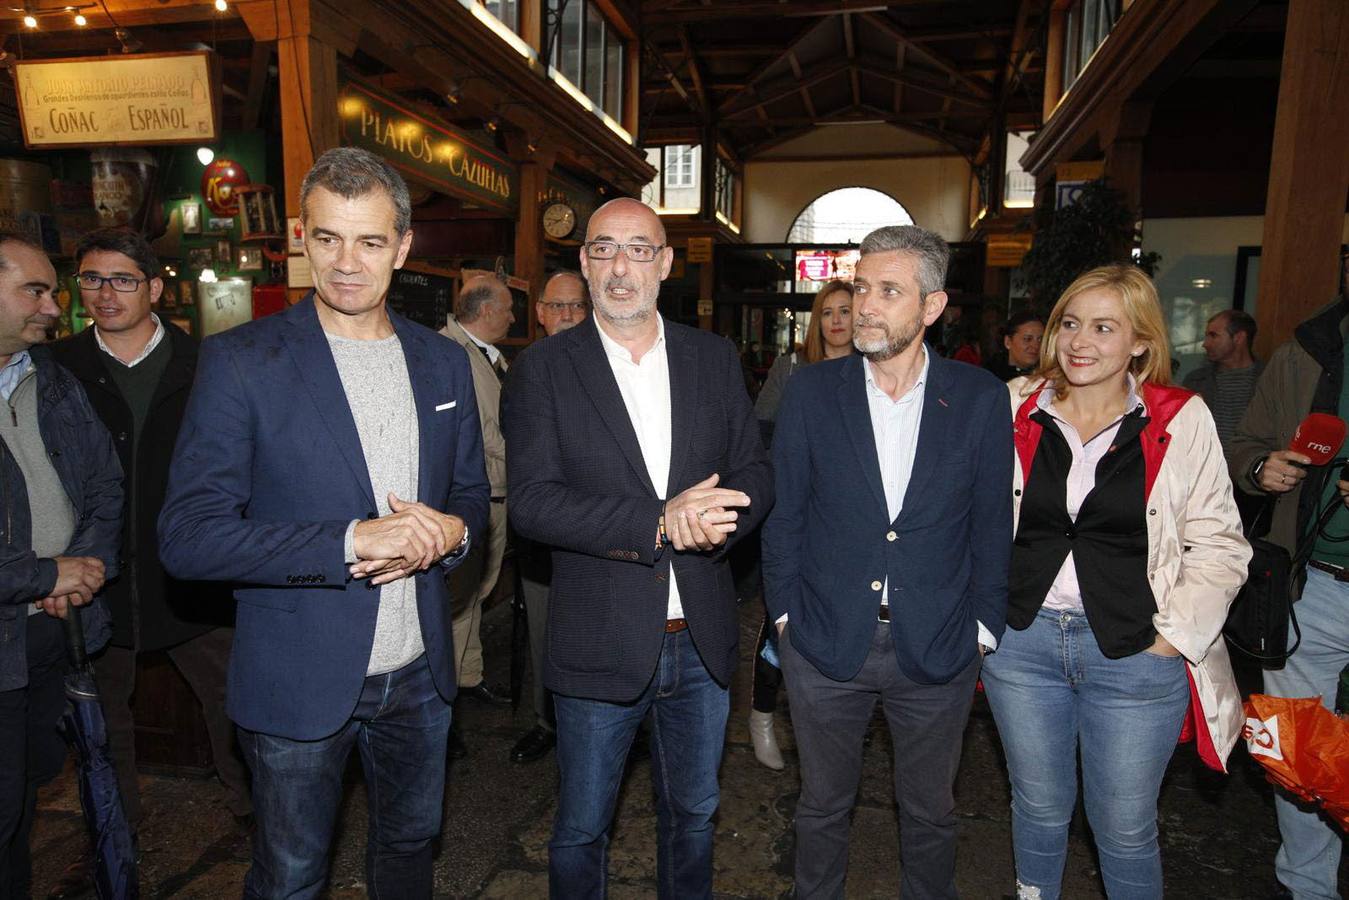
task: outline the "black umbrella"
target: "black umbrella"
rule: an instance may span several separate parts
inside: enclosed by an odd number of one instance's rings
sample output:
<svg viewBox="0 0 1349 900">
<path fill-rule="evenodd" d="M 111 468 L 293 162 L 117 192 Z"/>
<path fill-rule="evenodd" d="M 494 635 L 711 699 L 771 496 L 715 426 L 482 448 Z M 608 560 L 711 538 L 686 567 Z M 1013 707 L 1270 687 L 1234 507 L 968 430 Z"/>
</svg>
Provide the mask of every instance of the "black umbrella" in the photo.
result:
<svg viewBox="0 0 1349 900">
<path fill-rule="evenodd" d="M 80 615 L 72 605 L 65 620 L 68 652 L 73 671 L 64 678 L 68 705 L 62 721 L 63 736 L 76 748 L 80 775 L 79 782 L 80 798 L 93 849 L 95 890 L 100 900 L 131 900 L 140 896 L 131 831 L 124 812 L 108 745 L 106 726 L 92 667 L 87 655 Z"/>
</svg>

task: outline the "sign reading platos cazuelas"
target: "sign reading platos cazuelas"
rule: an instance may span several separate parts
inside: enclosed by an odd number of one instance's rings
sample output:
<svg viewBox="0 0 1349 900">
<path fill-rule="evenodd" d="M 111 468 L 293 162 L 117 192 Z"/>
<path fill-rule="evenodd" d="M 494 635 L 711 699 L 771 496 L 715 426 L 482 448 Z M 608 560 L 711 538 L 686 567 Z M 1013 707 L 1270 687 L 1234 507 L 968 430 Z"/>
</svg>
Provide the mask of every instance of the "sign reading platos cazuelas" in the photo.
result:
<svg viewBox="0 0 1349 900">
<path fill-rule="evenodd" d="M 143 145 L 185 143 L 208 143 L 218 138 L 218 99 L 211 51 L 194 51 L 185 53 L 143 54 L 16 62 L 13 71 L 25 143 L 29 148 L 111 145 Z"/>
<path fill-rule="evenodd" d="M 514 164 L 490 147 L 487 137 L 470 134 L 408 105 L 405 100 L 344 75 L 338 99 L 339 122 L 342 142 L 379 154 L 395 167 L 445 193 L 495 211 L 514 213 L 519 206 L 519 172 Z"/>
</svg>

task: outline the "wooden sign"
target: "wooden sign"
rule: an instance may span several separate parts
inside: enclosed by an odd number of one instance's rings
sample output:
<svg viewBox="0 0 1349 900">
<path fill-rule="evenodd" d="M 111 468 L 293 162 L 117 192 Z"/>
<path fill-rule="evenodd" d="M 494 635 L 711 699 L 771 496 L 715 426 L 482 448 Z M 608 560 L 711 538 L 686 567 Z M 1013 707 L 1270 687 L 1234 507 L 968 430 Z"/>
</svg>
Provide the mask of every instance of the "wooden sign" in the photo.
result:
<svg viewBox="0 0 1349 900">
<path fill-rule="evenodd" d="M 498 212 L 514 214 L 519 204 L 519 173 L 517 167 L 478 138 L 412 109 L 402 99 L 355 80 L 349 80 L 342 86 L 338 99 L 339 123 L 342 144 L 364 148 L 384 158 L 399 170 L 450 195 Z"/>
<path fill-rule="evenodd" d="M 708 263 L 712 261 L 713 255 L 713 239 L 709 237 L 689 237 L 687 243 L 687 262 L 692 263 Z"/>
<path fill-rule="evenodd" d="M 29 148 L 82 147 L 105 145 L 142 145 L 213 142 L 219 135 L 217 79 L 210 50 L 181 53 L 142 54 L 17 62 L 12 66 L 25 145 Z"/>
</svg>

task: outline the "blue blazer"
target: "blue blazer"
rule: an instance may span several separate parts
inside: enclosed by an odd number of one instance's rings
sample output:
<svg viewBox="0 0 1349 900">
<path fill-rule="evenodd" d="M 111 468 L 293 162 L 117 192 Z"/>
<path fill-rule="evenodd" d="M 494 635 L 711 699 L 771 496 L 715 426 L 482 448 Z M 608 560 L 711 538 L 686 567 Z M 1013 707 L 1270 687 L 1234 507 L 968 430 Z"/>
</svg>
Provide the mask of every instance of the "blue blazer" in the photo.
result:
<svg viewBox="0 0 1349 900">
<path fill-rule="evenodd" d="M 789 614 L 788 636 L 794 648 L 831 679 L 850 680 L 860 671 L 872 644 L 882 588 L 888 578 L 891 629 L 897 664 L 905 675 L 919 683 L 944 684 L 964 669 L 977 652 L 977 620 L 999 638 L 1005 626 L 1012 529 L 1011 484 L 1013 468 L 1012 430 L 1005 384 L 985 370 L 931 354 L 913 471 L 898 518 L 889 519 L 869 410 L 863 358 L 859 354 L 806 366 L 790 379 L 778 415 L 773 445 L 777 503 L 763 530 L 763 566 L 767 604 L 773 619 Z"/>
<path fill-rule="evenodd" d="M 348 720 L 360 696 L 373 642 L 379 591 L 348 577 L 344 556 L 344 536 L 351 520 L 376 517 L 377 509 L 358 433 L 311 294 L 292 308 L 206 339 L 179 438 L 159 523 L 160 549 L 165 568 L 178 579 L 234 582 L 237 622 L 227 688 L 227 713 L 243 728 L 298 740 L 314 740 L 333 734 Z M 463 518 L 473 536 L 484 534 L 489 496 L 469 360 L 456 343 L 390 312 L 407 364 L 419 422 L 419 502 Z M 456 692 L 449 596 L 441 568 L 416 574 L 419 618 L 426 654 L 439 693 L 448 701 Z"/>
<path fill-rule="evenodd" d="M 663 503 L 650 479 L 641 449 L 593 318 L 525 349 L 510 370 L 503 405 L 510 491 L 509 516 L 517 532 L 553 548 L 546 642 L 545 685 L 560 694 L 622 703 L 636 700 L 651 681 L 663 644 L 671 571 L 676 577 L 689 632 L 706 668 L 718 683 L 728 684 L 736 663 L 739 623 L 727 549 L 759 527 L 773 502 L 772 477 L 734 347 L 724 337 L 665 321 L 665 340 L 670 377 L 672 440 L 668 481 L 661 489 L 668 499 L 716 472 L 722 486 L 742 490 L 752 498 L 729 539 L 717 552 L 675 552 L 672 547 L 654 548 Z"/>
</svg>

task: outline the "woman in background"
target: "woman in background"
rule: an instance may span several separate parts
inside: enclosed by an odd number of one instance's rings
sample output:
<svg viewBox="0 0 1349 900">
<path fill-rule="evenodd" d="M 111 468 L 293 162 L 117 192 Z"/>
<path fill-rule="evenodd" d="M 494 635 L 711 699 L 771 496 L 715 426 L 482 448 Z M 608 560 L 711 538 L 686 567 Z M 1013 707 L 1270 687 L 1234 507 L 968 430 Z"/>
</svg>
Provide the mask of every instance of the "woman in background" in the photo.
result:
<svg viewBox="0 0 1349 900">
<path fill-rule="evenodd" d="M 1250 558 L 1212 416 L 1199 396 L 1170 385 L 1169 350 L 1157 293 L 1148 277 L 1135 267 L 1114 265 L 1091 270 L 1069 285 L 1049 316 L 1039 367 L 1033 375 L 1010 381 L 1016 455 L 1013 494 L 1016 528 L 1009 584 L 1008 626 L 999 646 L 983 661 L 982 680 L 1005 750 L 1012 787 L 1012 821 L 1018 897 L 1059 898 L 1070 823 L 1076 801 L 1079 749 L 1086 812 L 1099 853 L 1101 877 L 1111 900 L 1162 898 L 1162 870 L 1157 837 L 1157 798 L 1163 776 L 1186 721 L 1195 727 L 1199 755 L 1220 771 L 1245 721 L 1221 630 Z"/>
<path fill-rule="evenodd" d="M 838 279 L 827 282 L 817 293 L 812 304 L 809 328 L 803 349 L 780 355 L 774 362 L 756 401 L 755 410 L 766 446 L 771 444 L 773 426 L 782 393 L 790 376 L 801 367 L 826 359 L 848 356 L 853 350 L 852 284 Z M 757 643 L 749 728 L 756 759 L 770 769 L 781 770 L 785 765 L 773 727 L 781 676 L 776 655 L 776 630 L 766 620 L 761 627 Z"/>
</svg>

